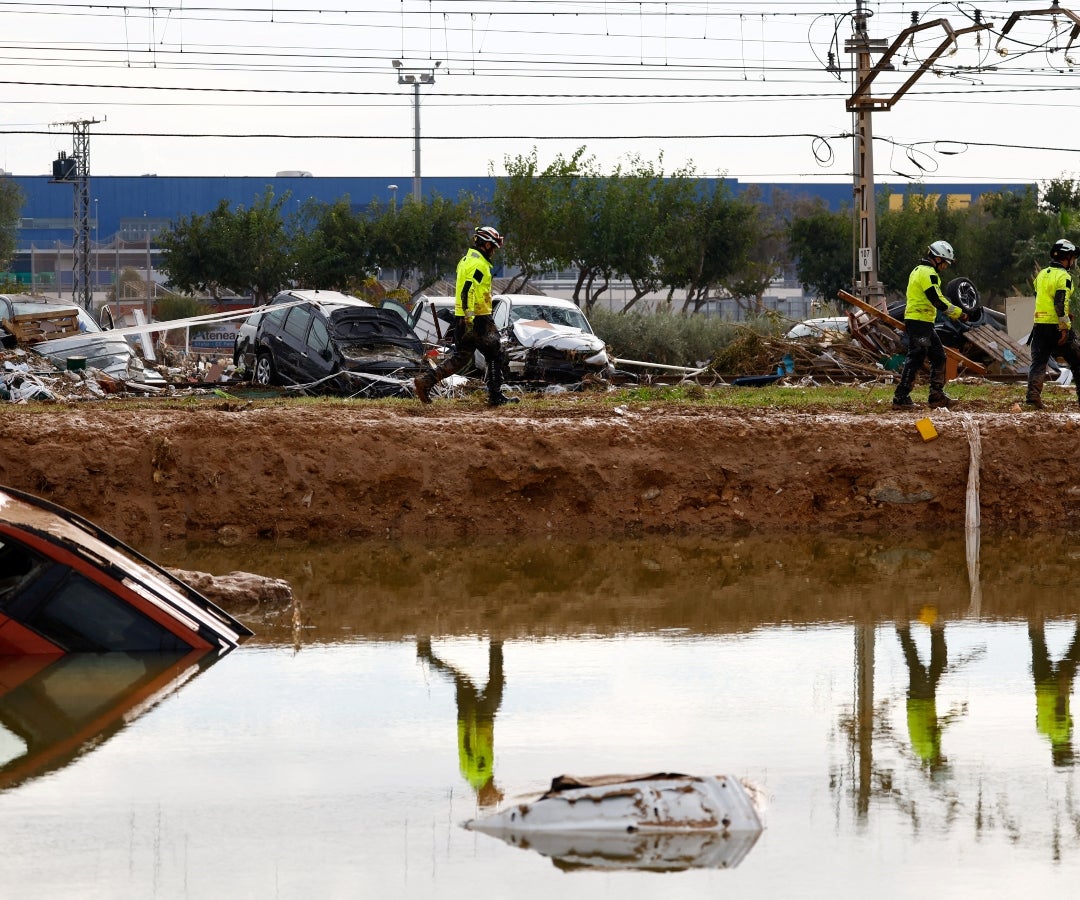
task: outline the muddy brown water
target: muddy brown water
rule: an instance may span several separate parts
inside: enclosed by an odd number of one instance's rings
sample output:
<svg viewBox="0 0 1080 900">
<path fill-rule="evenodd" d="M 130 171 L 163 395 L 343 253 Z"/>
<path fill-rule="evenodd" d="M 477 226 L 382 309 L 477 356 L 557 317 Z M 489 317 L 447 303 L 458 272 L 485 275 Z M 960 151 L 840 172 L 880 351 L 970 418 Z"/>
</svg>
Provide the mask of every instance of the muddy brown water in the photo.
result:
<svg viewBox="0 0 1080 900">
<path fill-rule="evenodd" d="M 962 536 L 847 538 L 662 539 L 581 542 L 527 541 L 483 547 L 392 542 L 245 546 L 164 543 L 153 554 L 162 563 L 220 574 L 239 569 L 291 580 L 297 609 L 236 610 L 258 635 L 221 660 L 69 660 L 6 687 L 0 699 L 0 830 L 5 842 L 5 882 L 21 896 L 524 898 L 789 897 L 1029 896 L 1071 892 L 1080 871 L 1080 820 L 1071 711 L 1080 611 L 1067 590 L 1078 554 L 1066 537 L 983 540 L 977 584 L 971 584 Z M 462 829 L 462 822 L 545 787 L 553 776 L 653 770 L 732 774 L 755 785 L 765 797 L 765 831 L 704 860 L 605 854 L 583 841 L 561 856 Z"/>
</svg>

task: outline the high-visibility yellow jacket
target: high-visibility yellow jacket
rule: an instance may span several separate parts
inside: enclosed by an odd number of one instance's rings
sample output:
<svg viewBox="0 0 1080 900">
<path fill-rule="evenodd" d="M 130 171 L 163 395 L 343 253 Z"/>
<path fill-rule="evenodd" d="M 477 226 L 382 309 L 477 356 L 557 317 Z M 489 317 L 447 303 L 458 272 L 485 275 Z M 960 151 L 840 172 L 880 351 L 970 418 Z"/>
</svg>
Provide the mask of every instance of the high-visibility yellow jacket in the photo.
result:
<svg viewBox="0 0 1080 900">
<path fill-rule="evenodd" d="M 1036 725 L 1038 731 L 1050 740 L 1053 746 L 1067 746 L 1071 740 L 1072 722 L 1069 707 L 1069 691 L 1061 689 L 1056 680 L 1038 683 L 1035 687 L 1037 708 Z"/>
<path fill-rule="evenodd" d="M 950 303 L 943 295 L 940 288 L 941 283 L 939 274 L 928 260 L 922 260 L 910 273 L 907 289 L 907 301 L 904 314 L 906 320 L 933 322 L 939 310 L 945 311 L 950 319 L 959 319 L 963 309 Z"/>
<path fill-rule="evenodd" d="M 1034 320 L 1035 324 L 1059 324 L 1059 320 L 1068 316 L 1073 291 L 1072 274 L 1058 263 L 1054 262 L 1039 272 L 1034 281 L 1036 297 Z"/>
<path fill-rule="evenodd" d="M 477 248 L 471 248 L 458 263 L 456 280 L 455 303 L 455 316 L 464 317 L 470 320 L 476 315 L 490 315 L 492 311 L 492 283 L 491 264 Z"/>
<path fill-rule="evenodd" d="M 458 719 L 459 765 L 461 773 L 474 789 L 478 791 L 493 779 L 494 755 L 494 719 L 490 716 L 477 716 L 468 713 Z"/>
</svg>

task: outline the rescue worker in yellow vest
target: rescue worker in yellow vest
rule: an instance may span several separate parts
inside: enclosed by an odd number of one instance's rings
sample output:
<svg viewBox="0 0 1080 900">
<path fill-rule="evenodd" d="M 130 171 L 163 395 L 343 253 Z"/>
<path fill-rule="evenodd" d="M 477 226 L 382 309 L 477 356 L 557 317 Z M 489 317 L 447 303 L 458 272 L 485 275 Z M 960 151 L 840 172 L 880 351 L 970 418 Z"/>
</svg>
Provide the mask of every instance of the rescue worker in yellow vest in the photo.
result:
<svg viewBox="0 0 1080 900">
<path fill-rule="evenodd" d="M 451 357 L 432 370 L 417 377 L 414 382 L 417 397 L 424 403 L 431 403 L 430 391 L 438 382 L 457 372 L 474 360 L 477 349 L 485 358 L 489 406 L 498 406 L 519 401 L 502 393 L 503 357 L 500 336 L 492 317 L 492 280 L 491 261 L 495 253 L 503 244 L 503 236 L 492 226 L 479 226 L 474 229 L 473 245 L 458 263 L 455 294 L 454 352 Z"/>
<path fill-rule="evenodd" d="M 452 678 L 456 688 L 459 767 L 462 775 L 476 792 L 478 804 L 482 807 L 495 806 L 502 798 L 502 792 L 496 785 L 494 779 L 494 725 L 505 687 L 502 641 L 492 639 L 489 644 L 488 681 L 483 690 L 478 689 L 469 677 L 434 654 L 429 638 L 417 638 L 417 656 Z"/>
<path fill-rule="evenodd" d="M 1068 766 L 1073 763 L 1072 734 L 1073 723 L 1070 710 L 1070 702 L 1074 681 L 1080 661 L 1080 622 L 1076 626 L 1071 643 L 1062 659 L 1056 664 L 1051 662 L 1047 646 L 1044 626 L 1041 621 L 1029 621 L 1028 628 L 1032 651 L 1032 670 L 1034 678 L 1036 699 L 1036 729 L 1050 742 L 1053 764 L 1057 766 Z"/>
<path fill-rule="evenodd" d="M 907 697 L 907 721 L 912 748 L 922 768 L 933 774 L 942 770 L 947 763 L 942 751 L 942 735 L 946 726 L 955 718 L 952 714 L 939 718 L 936 703 L 936 693 L 938 684 L 948 665 L 947 648 L 943 623 L 935 621 L 930 625 L 931 657 L 929 667 L 922 663 L 908 624 L 897 622 L 896 630 L 909 672 L 909 687 Z"/>
<path fill-rule="evenodd" d="M 1034 321 L 1030 337 L 1031 355 L 1027 386 L 1026 405 L 1036 409 L 1043 409 L 1042 392 L 1048 362 L 1052 356 L 1064 358 L 1074 373 L 1080 373 L 1080 347 L 1073 329 L 1070 308 L 1074 286 L 1070 271 L 1077 256 L 1076 246 L 1068 240 L 1060 239 L 1050 248 L 1051 264 L 1039 272 L 1034 281 L 1036 295 Z M 1077 380 L 1077 396 L 1080 403 L 1080 380 Z"/>
<path fill-rule="evenodd" d="M 940 310 L 951 319 L 967 320 L 962 308 L 949 302 L 941 292 L 941 274 L 955 259 L 953 248 L 947 241 L 939 240 L 929 245 L 927 254 L 911 272 L 908 283 L 904 320 L 908 343 L 907 357 L 892 402 L 894 407 L 914 407 L 911 392 L 920 370 L 928 358 L 930 363 L 930 384 L 928 402 L 931 408 L 950 407 L 954 401 L 944 393 L 946 358 L 945 350 L 934 328 L 934 322 Z"/>
</svg>

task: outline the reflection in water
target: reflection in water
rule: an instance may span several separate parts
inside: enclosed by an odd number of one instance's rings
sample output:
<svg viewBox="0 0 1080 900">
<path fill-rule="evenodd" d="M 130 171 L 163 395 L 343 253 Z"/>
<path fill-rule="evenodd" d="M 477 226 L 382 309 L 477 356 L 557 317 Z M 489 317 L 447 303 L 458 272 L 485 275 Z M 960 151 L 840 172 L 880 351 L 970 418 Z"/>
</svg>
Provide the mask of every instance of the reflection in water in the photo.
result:
<svg viewBox="0 0 1080 900">
<path fill-rule="evenodd" d="M 1046 642 L 1045 627 L 1042 621 L 1031 620 L 1028 624 L 1028 632 L 1032 650 L 1032 669 L 1035 683 L 1036 705 L 1036 726 L 1038 731 L 1050 741 L 1053 763 L 1057 766 L 1068 766 L 1073 764 L 1073 751 L 1071 743 L 1072 723 L 1070 712 L 1070 700 L 1080 656 L 1080 621 L 1076 626 L 1072 640 L 1063 658 L 1056 664 L 1051 662 Z"/>
<path fill-rule="evenodd" d="M 481 691 L 469 677 L 452 665 L 440 659 L 432 650 L 430 638 L 417 638 L 417 656 L 431 665 L 434 669 L 450 676 L 455 683 L 458 721 L 458 748 L 461 773 L 473 788 L 481 807 L 493 806 L 501 800 L 503 795 L 494 783 L 494 728 L 496 715 L 502 700 L 505 685 L 502 641 L 494 640 L 489 642 L 488 661 L 488 682 Z"/>
<path fill-rule="evenodd" d="M 0 656 L 0 791 L 16 787 L 32 779 L 63 768 L 87 752 L 98 747 L 218 659 L 216 651 L 183 654 L 149 653 L 70 654 L 63 656 Z"/>
<path fill-rule="evenodd" d="M 922 766 L 932 774 L 938 774 L 946 763 L 941 746 L 942 732 L 958 715 L 953 713 L 939 719 L 937 711 L 937 691 L 939 682 L 948 664 L 948 654 L 943 623 L 937 620 L 935 615 L 927 614 L 933 619 L 930 623 L 930 661 L 928 666 L 922 663 L 908 623 L 897 623 L 896 630 L 908 669 L 909 683 L 907 695 L 907 722 L 911 745 Z"/>
<path fill-rule="evenodd" d="M 457 547 L 391 543 L 327 546 L 267 545 L 245 548 L 243 567 L 292 582 L 304 626 L 296 633 L 284 619 L 251 623 L 259 634 L 251 645 L 291 645 L 299 633 L 298 653 L 365 642 L 398 642 L 456 685 L 459 731 L 459 766 L 484 807 L 521 787 L 507 780 L 506 748 L 501 747 L 499 787 L 493 774 L 495 714 L 504 733 L 516 711 L 500 709 L 505 683 L 502 649 L 543 646 L 537 653 L 555 669 L 565 664 L 565 644 L 600 636 L 624 643 L 641 638 L 666 648 L 683 642 L 715 647 L 719 659 L 731 652 L 729 641 L 761 648 L 776 640 L 785 649 L 762 681 L 771 683 L 790 664 L 798 665 L 806 641 L 837 629 L 850 630 L 841 682 L 851 684 L 851 694 L 829 711 L 828 750 L 840 754 L 825 762 L 833 795 L 849 801 L 861 828 L 899 819 L 912 829 L 965 827 L 982 836 L 996 830 L 1019 842 L 1017 818 L 990 811 L 1018 805 L 1016 786 L 981 757 L 982 749 L 1004 733 L 1019 744 L 1032 723 L 1001 722 L 1013 708 L 998 704 L 987 672 L 1007 672 L 1027 686 L 1023 708 L 1030 710 L 1031 672 L 1036 684 L 1038 734 L 1050 741 L 1059 770 L 1071 761 L 1070 693 L 1080 655 L 1080 639 L 1054 665 L 1039 624 L 1023 636 L 1020 659 L 1015 643 L 991 641 L 990 663 L 968 666 L 986 652 L 985 634 L 1018 633 L 1029 620 L 1057 629 L 1068 616 L 1070 636 L 1077 620 L 1074 605 L 1060 585 L 1069 581 L 1074 555 L 1067 536 L 980 536 L 977 559 L 965 534 L 924 534 L 877 540 L 872 537 L 752 536 L 740 538 L 666 537 L 567 545 L 553 540 L 479 547 L 464 555 Z M 432 640 L 490 635 L 487 682 L 472 679 L 432 649 Z M 236 549 L 196 546 L 159 549 L 156 555 L 180 567 L 226 572 L 237 568 Z M 1072 810 L 1072 787 L 1060 782 L 1060 810 Z M 734 730 L 759 728 L 758 713 L 749 711 Z M 1030 558 L 1061 560 L 1032 570 Z M 789 734 L 772 734 L 773 746 L 783 746 Z M 972 669 L 988 681 L 971 687 Z M 643 677 L 631 671 L 619 684 Z M 947 677 L 962 667 L 965 678 Z"/>
<path fill-rule="evenodd" d="M 527 834 L 508 833 L 500 836 L 509 844 L 539 853 L 549 858 L 556 867 L 565 871 L 598 869 L 641 870 L 673 872 L 691 869 L 726 869 L 738 866 L 754 846 L 760 836 L 760 832 L 742 832 L 728 833 L 700 831 L 664 834 L 650 833 L 584 833 L 535 831 Z"/>
<path fill-rule="evenodd" d="M 298 600 L 300 627 L 285 613 L 247 621 L 257 632 L 254 644 L 319 644 L 364 638 L 413 641 L 418 633 L 465 635 L 490 634 L 506 639 L 529 635 L 622 634 L 676 628 L 697 634 L 745 633 L 777 623 L 886 622 L 915 618 L 922 607 L 931 603 L 945 620 L 967 618 L 972 608 L 964 535 L 910 535 L 901 543 L 864 537 L 754 536 L 738 539 L 666 537 L 578 544 L 523 540 L 511 546 L 470 547 L 468 554 L 453 545 L 430 546 L 395 542 L 323 545 L 263 544 L 234 548 L 203 544 L 154 548 L 153 553 L 167 565 L 215 573 L 241 569 L 290 581 Z M 1066 592 L 1046 589 L 1068 582 L 1068 569 L 1047 566 L 1033 573 L 1030 558 L 1071 558 L 1067 539 L 1043 535 L 1041 539 L 981 537 L 979 572 L 982 579 L 980 619 L 1026 619 L 1037 612 L 1048 619 L 1075 613 Z"/>
<path fill-rule="evenodd" d="M 623 900 L 646 900 L 660 893 L 696 900 L 734 893 L 741 897 L 1067 896 L 1080 875 L 1080 765 L 1054 765 L 1049 747 L 1072 748 L 1069 703 L 1077 665 L 1077 608 L 1068 591 L 1079 554 L 1067 539 L 985 536 L 980 545 L 981 607 L 973 618 L 963 537 L 844 538 L 648 539 L 578 545 L 527 541 L 466 556 L 456 548 L 398 544 L 181 548 L 168 564 L 218 573 L 242 569 L 291 580 L 303 625 L 296 633 L 288 611 L 250 623 L 258 633 L 203 682 L 79 764 L 0 795 L 8 884 L 42 885 L 36 896 L 340 897 L 363 892 L 408 900 L 483 895 L 584 900 L 615 893 Z M 457 770 L 513 800 L 543 790 L 559 772 L 729 771 L 761 785 L 769 797 L 768 829 L 735 872 L 699 869 L 663 879 L 627 872 L 567 878 L 558 867 L 609 864 L 592 846 L 552 847 L 550 860 L 460 828 L 478 804 Z M 0 703 L 0 773 L 16 784 L 18 759 L 26 772 L 48 770 L 25 761 L 51 700 Z M 642 860 L 660 860 L 670 848 L 643 844 Z M 179 752 L 194 733 L 201 735 L 197 753 Z M 20 678 L 0 672 L 11 696 Z M 86 746 L 76 725 L 68 745 Z M 488 766 L 469 762 L 478 750 Z"/>
</svg>

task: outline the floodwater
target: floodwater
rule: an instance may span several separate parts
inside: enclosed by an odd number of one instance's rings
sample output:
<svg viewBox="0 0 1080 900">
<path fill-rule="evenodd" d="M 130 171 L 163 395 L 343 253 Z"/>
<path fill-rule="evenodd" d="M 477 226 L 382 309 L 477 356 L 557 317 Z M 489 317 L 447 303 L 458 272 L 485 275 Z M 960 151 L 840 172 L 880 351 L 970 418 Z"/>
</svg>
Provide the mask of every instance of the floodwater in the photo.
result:
<svg viewBox="0 0 1080 900">
<path fill-rule="evenodd" d="M 0 665 L 0 822 L 5 870 L 0 895 L 24 898 L 591 898 L 959 897 L 1072 895 L 1080 873 L 1080 805 L 1070 704 L 1080 652 L 1080 608 L 1073 589 L 1078 554 L 1069 539 L 984 540 L 975 570 L 962 537 L 670 539 L 575 545 L 523 542 L 486 549 L 380 546 L 161 547 L 147 553 L 164 564 L 222 574 L 238 569 L 290 579 L 299 601 L 297 610 L 235 610 L 258 636 L 224 658 L 72 657 L 47 665 Z M 764 832 L 705 859 L 602 855 L 584 840 L 561 857 L 462 828 L 463 822 L 511 800 L 544 790 L 554 776 L 652 771 L 731 775 L 757 786 L 767 801 Z"/>
</svg>

